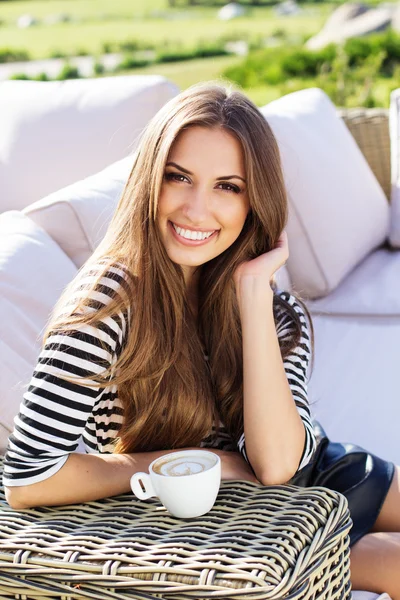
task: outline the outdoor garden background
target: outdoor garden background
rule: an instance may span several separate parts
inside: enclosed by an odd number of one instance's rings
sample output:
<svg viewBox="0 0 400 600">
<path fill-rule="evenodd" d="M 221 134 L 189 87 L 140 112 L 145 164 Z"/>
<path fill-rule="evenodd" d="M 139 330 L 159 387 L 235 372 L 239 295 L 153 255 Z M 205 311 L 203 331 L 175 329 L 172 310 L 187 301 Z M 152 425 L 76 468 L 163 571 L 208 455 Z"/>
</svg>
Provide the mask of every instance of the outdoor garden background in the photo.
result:
<svg viewBox="0 0 400 600">
<path fill-rule="evenodd" d="M 0 0 L 0 79 L 19 78 L 44 80 L 116 74 L 162 74 L 179 85 L 182 89 L 198 81 L 223 77 L 239 84 L 253 101 L 260 106 L 291 91 L 316 86 L 324 89 L 337 106 L 389 106 L 389 93 L 400 85 L 400 32 L 389 23 L 381 31 L 348 39 L 339 43 L 330 43 L 317 50 L 307 49 L 306 42 L 320 30 L 342 2 L 298 2 L 294 0 L 239 2 L 243 15 L 234 17 L 221 11 L 224 3 L 196 0 Z M 378 2 L 368 0 L 358 6 L 359 12 L 376 9 Z M 397 3 L 385 3 L 378 6 L 398 8 Z"/>
</svg>

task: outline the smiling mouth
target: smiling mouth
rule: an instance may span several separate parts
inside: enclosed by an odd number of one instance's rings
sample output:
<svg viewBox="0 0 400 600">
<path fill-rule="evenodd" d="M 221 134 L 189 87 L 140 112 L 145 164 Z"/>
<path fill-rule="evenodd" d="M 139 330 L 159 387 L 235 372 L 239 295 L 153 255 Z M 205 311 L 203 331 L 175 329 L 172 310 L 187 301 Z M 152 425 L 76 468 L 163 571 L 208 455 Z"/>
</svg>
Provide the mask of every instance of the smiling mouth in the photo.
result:
<svg viewBox="0 0 400 600">
<path fill-rule="evenodd" d="M 206 232 L 197 232 L 192 230 L 184 229 L 178 226 L 172 222 L 168 220 L 168 224 L 172 231 L 175 238 L 181 242 L 187 245 L 200 245 L 206 243 L 211 239 L 215 237 L 219 232 L 219 230 L 214 230 Z"/>
</svg>

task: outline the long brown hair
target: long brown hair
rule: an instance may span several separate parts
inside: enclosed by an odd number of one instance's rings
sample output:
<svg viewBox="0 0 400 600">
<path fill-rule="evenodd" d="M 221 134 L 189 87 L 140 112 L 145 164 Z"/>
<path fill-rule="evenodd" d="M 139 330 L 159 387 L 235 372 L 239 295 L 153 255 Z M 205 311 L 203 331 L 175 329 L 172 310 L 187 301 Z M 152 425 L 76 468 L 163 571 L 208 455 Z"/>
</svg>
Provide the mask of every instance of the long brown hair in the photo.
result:
<svg viewBox="0 0 400 600">
<path fill-rule="evenodd" d="M 190 87 L 168 102 L 153 118 L 142 135 L 130 176 L 103 240 L 62 295 L 54 309 L 44 335 L 44 341 L 53 330 L 66 331 L 84 325 L 94 325 L 109 315 L 129 316 L 128 330 L 115 362 L 95 379 L 101 387 L 116 384 L 124 412 L 124 420 L 113 452 L 123 453 L 196 446 L 209 435 L 213 424 L 218 425 L 220 418 L 235 441 L 243 432 L 243 377 L 241 324 L 232 274 L 241 261 L 252 259 L 273 248 L 286 224 L 288 206 L 277 142 L 268 124 L 255 105 L 241 92 L 229 85 L 218 82 L 207 82 Z M 169 259 L 156 224 L 157 205 L 166 164 L 172 145 L 183 128 L 195 126 L 222 128 L 239 139 L 243 152 L 250 209 L 240 235 L 228 249 L 202 266 L 199 284 L 199 309 L 197 323 L 189 307 L 182 268 Z M 90 294 L 98 285 L 103 274 L 114 264 L 122 265 L 126 273 L 125 283 L 106 305 L 90 311 L 81 309 L 91 305 Z M 280 304 L 292 317 L 293 335 L 289 342 L 281 346 L 282 359 L 298 344 L 301 332 L 300 318 L 291 305 L 275 293 L 274 312 Z M 79 302 L 72 302 L 80 283 L 92 268 L 97 275 L 91 286 L 80 286 Z M 205 344 L 209 357 L 208 364 L 204 359 L 201 339 Z M 312 323 L 305 304 L 298 298 L 309 318 L 313 346 Z"/>
</svg>

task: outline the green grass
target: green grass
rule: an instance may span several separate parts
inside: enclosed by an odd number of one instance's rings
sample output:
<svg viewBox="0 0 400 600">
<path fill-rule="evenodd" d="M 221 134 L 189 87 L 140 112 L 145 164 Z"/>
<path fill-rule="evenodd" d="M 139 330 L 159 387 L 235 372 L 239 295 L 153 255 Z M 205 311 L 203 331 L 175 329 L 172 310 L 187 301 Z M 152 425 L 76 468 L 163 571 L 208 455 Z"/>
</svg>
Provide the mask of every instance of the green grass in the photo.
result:
<svg viewBox="0 0 400 600">
<path fill-rule="evenodd" d="M 119 0 L 67 0 L 51 1 L 45 0 L 0 2 L 0 19 L 7 21 L 1 28 L 0 46 L 27 50 L 32 58 L 46 58 L 56 49 L 71 55 L 81 49 L 96 55 L 101 51 L 103 42 L 121 42 L 131 38 L 157 44 L 167 41 L 189 47 L 197 45 L 200 40 L 214 40 L 221 36 L 259 35 L 267 36 L 278 28 L 299 36 L 312 34 L 318 31 L 333 8 L 332 4 L 312 4 L 304 5 L 304 13 L 290 17 L 277 16 L 271 7 L 251 8 L 247 16 L 225 22 L 217 20 L 217 8 L 199 8 L 185 11 L 181 10 L 167 11 L 163 0 L 146 0 L 146 12 L 138 9 L 139 1 Z M 50 14 L 65 13 L 84 20 L 54 25 L 41 24 L 25 29 L 16 28 L 15 19 L 24 12 L 40 18 Z M 149 18 L 155 8 L 177 18 L 166 20 L 162 18 Z"/>
<path fill-rule="evenodd" d="M 156 10 L 168 10 L 168 2 L 164 0 L 70 0 L 29 0 L 15 0 L 11 2 L 2 2 L 0 9 L 0 16 L 2 20 L 10 21 L 14 20 L 22 14 L 30 14 L 37 18 L 42 18 L 50 14 L 57 14 L 64 13 L 83 18 L 90 18 L 97 15 L 107 15 L 114 14 L 124 16 L 146 17 Z"/>
<path fill-rule="evenodd" d="M 217 57 L 172 63 L 157 64 L 138 69 L 130 70 L 119 74 L 158 74 L 164 76 L 178 85 L 181 90 L 201 81 L 219 79 L 223 70 L 229 66 L 241 61 L 240 57 L 228 56 Z"/>
</svg>

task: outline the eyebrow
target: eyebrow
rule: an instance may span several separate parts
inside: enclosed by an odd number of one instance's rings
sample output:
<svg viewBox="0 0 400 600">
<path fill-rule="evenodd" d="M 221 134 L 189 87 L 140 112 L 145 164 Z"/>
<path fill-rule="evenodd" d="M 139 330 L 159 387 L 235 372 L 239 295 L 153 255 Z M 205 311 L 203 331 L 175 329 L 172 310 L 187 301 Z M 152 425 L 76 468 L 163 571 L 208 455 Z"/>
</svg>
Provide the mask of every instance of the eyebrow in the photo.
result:
<svg viewBox="0 0 400 600">
<path fill-rule="evenodd" d="M 174 162 L 169 162 L 165 165 L 168 166 L 174 166 L 181 171 L 190 175 L 193 175 L 193 173 Z M 246 183 L 246 180 L 240 176 L 236 175 L 231 175 L 227 176 L 223 176 L 216 178 L 217 181 L 222 180 L 234 179 L 235 178 L 239 179 Z"/>
</svg>

